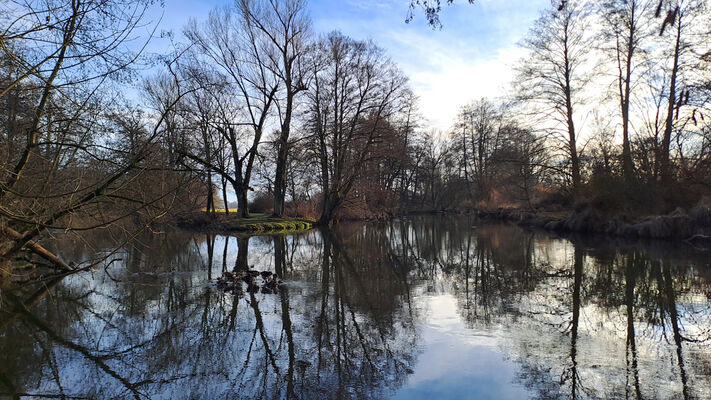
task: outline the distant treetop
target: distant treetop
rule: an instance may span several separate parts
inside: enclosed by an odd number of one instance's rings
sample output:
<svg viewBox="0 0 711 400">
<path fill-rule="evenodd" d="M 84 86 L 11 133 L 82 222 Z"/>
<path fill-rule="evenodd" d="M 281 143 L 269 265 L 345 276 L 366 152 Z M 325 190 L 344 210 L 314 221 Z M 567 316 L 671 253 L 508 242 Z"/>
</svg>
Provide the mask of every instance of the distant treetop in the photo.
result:
<svg viewBox="0 0 711 400">
<path fill-rule="evenodd" d="M 441 29 L 442 25 L 439 19 L 439 15 L 443 3 L 448 5 L 453 3 L 455 0 L 411 0 L 405 22 L 410 23 L 414 18 L 417 9 L 423 10 L 430 26 Z M 667 25 L 673 26 L 678 10 L 670 3 L 670 9 L 665 16 L 660 32 L 661 37 Z M 658 4 L 656 9 L 655 18 L 660 18 L 662 15 L 662 10 L 664 6 L 665 0 L 658 0 Z M 557 4 L 557 10 L 561 11 L 566 7 L 568 0 L 552 0 L 552 4 Z M 476 0 L 467 0 L 469 4 L 473 4 Z"/>
<path fill-rule="evenodd" d="M 421 8 L 425 13 L 429 25 L 430 25 L 434 28 L 441 28 L 442 25 L 439 19 L 439 12 L 441 11 L 442 3 L 451 4 L 455 1 L 453 0 L 411 0 L 406 20 L 406 24 L 413 20 L 415 13 L 415 9 Z M 473 4 L 475 0 L 466 0 L 471 4 Z"/>
</svg>

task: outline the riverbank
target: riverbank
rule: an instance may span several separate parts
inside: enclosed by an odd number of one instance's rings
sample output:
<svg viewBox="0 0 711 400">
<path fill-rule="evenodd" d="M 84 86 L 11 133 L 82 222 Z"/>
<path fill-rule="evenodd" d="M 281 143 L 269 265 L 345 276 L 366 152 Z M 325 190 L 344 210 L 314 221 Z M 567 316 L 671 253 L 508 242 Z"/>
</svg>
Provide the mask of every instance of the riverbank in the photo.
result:
<svg viewBox="0 0 711 400">
<path fill-rule="evenodd" d="M 538 211 L 534 212 L 518 209 L 501 209 L 494 211 L 473 210 L 465 211 L 439 211 L 404 213 L 399 216 L 408 216 L 422 214 L 473 214 L 482 219 L 493 219 L 513 222 L 524 227 L 536 228 L 561 233 L 587 233 L 607 235 L 613 237 L 682 240 L 711 246 L 711 211 L 707 206 L 699 205 L 686 212 L 680 209 L 666 215 L 647 216 L 634 219 L 622 217 L 610 217 L 595 209 L 589 207 L 578 210 L 564 211 Z M 180 217 L 177 222 L 178 227 L 191 231 L 226 233 L 242 232 L 252 234 L 282 234 L 306 231 L 316 227 L 316 222 L 310 219 L 296 217 L 274 218 L 266 214 L 253 214 L 248 218 L 241 218 L 234 214 L 223 214 L 211 215 L 204 212 L 197 212 Z M 398 216 L 391 214 L 390 219 Z"/>
<path fill-rule="evenodd" d="M 315 225 L 315 221 L 305 218 L 275 218 L 265 214 L 253 214 L 247 218 L 242 218 L 235 214 L 217 214 L 213 215 L 203 212 L 196 212 L 179 217 L 177 221 L 177 226 L 182 229 L 192 231 L 223 233 L 275 234 L 285 234 L 301 232 L 311 230 Z"/>
<path fill-rule="evenodd" d="M 620 237 L 681 240 L 696 242 L 711 243 L 711 212 L 707 206 L 699 205 L 686 212 L 680 209 L 666 215 L 649 216 L 635 220 L 627 220 L 623 218 L 607 216 L 593 208 L 586 208 L 579 210 L 567 212 L 534 212 L 502 209 L 495 211 L 476 211 L 475 214 L 481 219 L 495 219 L 511 221 L 525 227 L 533 227 L 558 232 L 591 233 Z"/>
</svg>

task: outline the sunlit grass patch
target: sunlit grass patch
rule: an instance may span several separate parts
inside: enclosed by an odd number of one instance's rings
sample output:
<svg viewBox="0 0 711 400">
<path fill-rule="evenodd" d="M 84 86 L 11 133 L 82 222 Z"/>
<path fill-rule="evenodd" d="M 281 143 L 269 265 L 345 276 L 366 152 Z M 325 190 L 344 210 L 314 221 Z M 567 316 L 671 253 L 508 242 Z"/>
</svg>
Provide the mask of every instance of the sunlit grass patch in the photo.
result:
<svg viewBox="0 0 711 400">
<path fill-rule="evenodd" d="M 274 218 L 270 217 L 265 214 L 253 214 L 248 218 L 231 218 L 225 222 L 228 228 L 232 230 L 244 231 L 261 233 L 266 232 L 282 233 L 304 231 L 313 228 L 313 221 L 302 219 L 280 218 Z"/>
<path fill-rule="evenodd" d="M 237 212 L 230 210 L 230 214 L 219 212 L 214 214 L 208 213 L 203 210 L 183 219 L 178 225 L 190 229 L 231 232 L 242 232 L 250 234 L 276 234 L 301 232 L 309 230 L 314 227 L 315 221 L 307 218 L 292 218 L 288 217 L 280 218 L 274 218 L 270 214 L 260 213 L 252 213 L 246 218 L 240 217 Z"/>
<path fill-rule="evenodd" d="M 231 208 L 227 209 L 221 208 L 216 208 L 215 211 L 217 213 L 226 213 L 228 210 L 230 214 L 231 213 L 237 213 L 239 209 L 235 208 Z M 206 212 L 207 212 L 207 208 L 202 208 L 201 211 Z"/>
</svg>

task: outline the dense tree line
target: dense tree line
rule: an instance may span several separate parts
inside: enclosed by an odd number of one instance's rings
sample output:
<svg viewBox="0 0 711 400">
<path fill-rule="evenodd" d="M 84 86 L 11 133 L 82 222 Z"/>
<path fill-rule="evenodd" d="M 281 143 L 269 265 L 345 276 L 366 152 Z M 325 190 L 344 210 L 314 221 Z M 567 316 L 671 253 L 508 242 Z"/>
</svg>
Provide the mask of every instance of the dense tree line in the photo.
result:
<svg viewBox="0 0 711 400">
<path fill-rule="evenodd" d="M 191 102 L 188 95 L 182 105 L 182 151 L 184 166 L 198 174 L 205 183 L 206 209 L 216 210 L 214 196 L 227 210 L 234 191 L 240 216 L 247 217 L 254 210 L 280 216 L 285 213 L 312 216 L 324 224 L 339 218 L 381 217 L 400 212 L 441 209 L 487 203 L 512 194 L 512 201 L 532 205 L 538 185 L 546 178 L 547 155 L 543 142 L 533 131 L 510 116 L 514 106 L 491 100 L 481 100 L 481 107 L 465 107 L 450 134 L 427 130 L 417 108 L 417 98 L 408 87 L 407 79 L 382 49 L 372 42 L 350 38 L 336 31 L 322 36 L 312 33 L 303 1 L 242 1 L 213 11 L 206 21 L 191 21 L 184 30 L 183 41 L 177 46 L 179 74 L 196 92 L 190 96 L 210 97 L 215 100 Z M 214 186 L 221 182 L 222 190 Z"/>
</svg>

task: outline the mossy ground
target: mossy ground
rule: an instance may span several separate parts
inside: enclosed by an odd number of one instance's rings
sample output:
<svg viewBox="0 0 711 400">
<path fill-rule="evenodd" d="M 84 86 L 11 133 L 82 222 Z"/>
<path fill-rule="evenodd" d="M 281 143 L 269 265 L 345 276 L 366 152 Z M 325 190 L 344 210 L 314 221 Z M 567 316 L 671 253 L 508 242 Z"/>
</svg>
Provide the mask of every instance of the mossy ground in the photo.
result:
<svg viewBox="0 0 711 400">
<path fill-rule="evenodd" d="M 247 218 L 229 217 L 224 223 L 230 230 L 252 232 L 289 233 L 309 230 L 313 227 L 314 221 L 300 218 L 275 218 L 262 214 L 254 214 Z"/>
<path fill-rule="evenodd" d="M 235 214 L 225 215 L 223 212 L 216 215 L 212 215 L 202 212 L 185 219 L 180 222 L 180 226 L 194 230 L 205 230 L 223 232 L 240 232 L 258 234 L 279 234 L 301 232 L 313 229 L 315 221 L 304 218 L 275 218 L 265 214 L 253 213 L 247 218 L 242 218 Z"/>
</svg>

